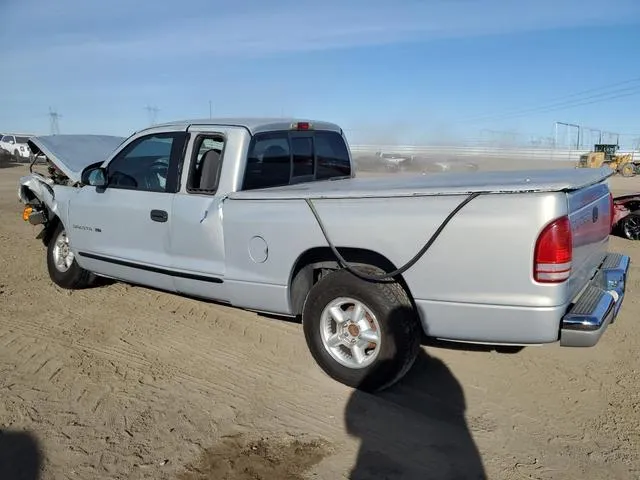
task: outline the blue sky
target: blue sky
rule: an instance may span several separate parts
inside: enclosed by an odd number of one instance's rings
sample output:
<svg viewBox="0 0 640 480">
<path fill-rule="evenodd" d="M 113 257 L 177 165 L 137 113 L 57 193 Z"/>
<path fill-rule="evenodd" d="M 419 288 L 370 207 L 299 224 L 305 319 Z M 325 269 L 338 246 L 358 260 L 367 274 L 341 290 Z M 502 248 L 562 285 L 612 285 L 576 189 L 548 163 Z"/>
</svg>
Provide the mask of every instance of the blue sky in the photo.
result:
<svg viewBox="0 0 640 480">
<path fill-rule="evenodd" d="M 2 0 L 0 43 L 3 47 L 2 101 L 0 105 L 0 131 L 49 132 L 48 107 L 60 112 L 60 133 L 109 133 L 125 135 L 150 123 L 146 105 L 158 106 L 157 121 L 209 116 L 209 99 L 215 116 L 268 116 L 293 115 L 337 121 L 349 132 L 350 142 L 454 142 L 470 139 L 501 139 L 505 130 L 523 138 L 552 135 L 556 120 L 625 134 L 623 143 L 640 136 L 640 0 L 540 0 L 534 1 L 496 0 L 369 0 L 281 1 L 237 0 L 231 3 L 214 0 L 168 1 Z M 555 102 L 597 99 L 609 91 L 627 97 L 552 111 L 544 107 Z M 567 97 L 589 89 L 598 89 L 580 96 Z"/>
</svg>

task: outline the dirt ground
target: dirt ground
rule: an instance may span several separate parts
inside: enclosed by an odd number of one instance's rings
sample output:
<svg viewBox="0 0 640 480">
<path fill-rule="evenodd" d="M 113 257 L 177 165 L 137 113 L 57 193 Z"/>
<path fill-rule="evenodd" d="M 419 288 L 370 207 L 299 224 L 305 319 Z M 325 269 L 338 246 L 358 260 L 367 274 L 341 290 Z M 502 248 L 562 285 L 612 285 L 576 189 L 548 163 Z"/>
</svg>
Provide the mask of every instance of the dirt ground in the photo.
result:
<svg viewBox="0 0 640 480">
<path fill-rule="evenodd" d="M 55 287 L 47 276 L 44 247 L 35 237 L 40 228 L 23 223 L 16 194 L 17 181 L 27 167 L 0 168 L 0 478 L 51 479 L 280 479 L 443 479 L 486 478 L 512 480 L 541 479 L 640 479 L 640 331 L 637 327 L 640 316 L 640 244 L 613 237 L 609 249 L 631 255 L 633 263 L 625 303 L 619 318 L 594 349 L 563 349 L 556 345 L 529 348 L 510 354 L 468 347 L 426 346 L 414 368 L 398 386 L 378 396 L 356 392 L 327 378 L 313 362 L 298 324 L 121 283 L 113 283 L 85 291 L 69 292 Z M 613 179 L 616 194 L 640 189 L 640 179 Z"/>
</svg>

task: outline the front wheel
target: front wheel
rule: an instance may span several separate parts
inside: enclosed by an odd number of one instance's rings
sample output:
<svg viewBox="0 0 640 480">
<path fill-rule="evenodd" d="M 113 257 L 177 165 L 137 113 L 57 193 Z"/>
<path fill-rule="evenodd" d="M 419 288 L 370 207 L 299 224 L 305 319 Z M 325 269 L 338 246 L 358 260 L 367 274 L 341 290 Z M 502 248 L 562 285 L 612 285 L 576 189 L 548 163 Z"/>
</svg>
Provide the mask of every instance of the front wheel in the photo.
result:
<svg viewBox="0 0 640 480">
<path fill-rule="evenodd" d="M 73 253 L 70 248 L 67 234 L 62 222 L 58 222 L 51 239 L 48 244 L 47 249 L 47 265 L 49 274 L 52 281 L 57 285 L 66 289 L 79 289 L 89 287 L 95 281 L 95 276 L 90 272 L 80 267 L 77 262 Z"/>
<path fill-rule="evenodd" d="M 307 344 L 313 357 L 325 373 L 335 380 L 348 386 L 371 392 L 380 391 L 392 385 L 405 375 L 416 359 L 420 346 L 420 325 L 411 303 L 402 286 L 396 283 L 385 283 L 365 281 L 345 270 L 339 270 L 328 275 L 315 284 L 309 293 L 303 311 L 303 328 Z"/>
</svg>

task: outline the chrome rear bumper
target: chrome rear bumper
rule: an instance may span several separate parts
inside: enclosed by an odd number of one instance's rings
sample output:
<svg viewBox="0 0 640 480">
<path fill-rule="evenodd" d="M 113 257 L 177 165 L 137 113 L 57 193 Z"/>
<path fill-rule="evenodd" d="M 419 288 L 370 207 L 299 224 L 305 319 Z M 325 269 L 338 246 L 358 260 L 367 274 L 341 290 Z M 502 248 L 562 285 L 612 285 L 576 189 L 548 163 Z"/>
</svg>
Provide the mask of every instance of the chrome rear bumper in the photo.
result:
<svg viewBox="0 0 640 480">
<path fill-rule="evenodd" d="M 597 273 L 578 299 L 564 316 L 561 322 L 560 342 L 561 346 L 582 347 L 590 347 L 597 343 L 609 324 L 613 323 L 620 310 L 625 294 L 627 273 L 630 265 L 630 258 L 623 254 L 611 253 L 606 256 Z"/>
</svg>

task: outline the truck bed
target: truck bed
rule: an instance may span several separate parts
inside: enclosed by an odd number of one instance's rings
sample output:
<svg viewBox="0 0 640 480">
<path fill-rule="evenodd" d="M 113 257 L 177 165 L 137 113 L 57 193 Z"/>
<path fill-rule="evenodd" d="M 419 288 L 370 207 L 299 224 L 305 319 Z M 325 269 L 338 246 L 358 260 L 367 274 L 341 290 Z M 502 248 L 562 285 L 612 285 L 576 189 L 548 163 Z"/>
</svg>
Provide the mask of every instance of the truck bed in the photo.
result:
<svg viewBox="0 0 640 480">
<path fill-rule="evenodd" d="M 476 192 L 509 193 L 536 192 L 552 192 L 576 190 L 595 184 L 612 175 L 613 171 L 606 166 L 599 169 L 563 169 L 462 173 L 453 172 L 410 176 L 374 178 L 352 178 L 328 181 L 317 181 L 286 186 L 237 192 L 230 194 L 230 199 L 258 199 L 345 198 L 390 197 L 448 195 L 458 195 Z"/>
</svg>

